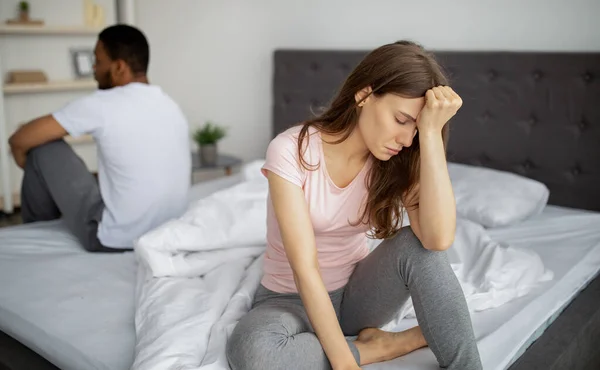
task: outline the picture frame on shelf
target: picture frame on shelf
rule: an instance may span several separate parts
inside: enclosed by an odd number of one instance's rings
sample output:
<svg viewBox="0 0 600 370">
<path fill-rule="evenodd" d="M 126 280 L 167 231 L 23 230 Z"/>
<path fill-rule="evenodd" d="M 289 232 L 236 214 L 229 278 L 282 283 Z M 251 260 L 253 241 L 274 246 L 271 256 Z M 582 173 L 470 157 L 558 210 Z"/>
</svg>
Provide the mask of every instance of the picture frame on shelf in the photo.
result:
<svg viewBox="0 0 600 370">
<path fill-rule="evenodd" d="M 75 76 L 78 78 L 89 78 L 93 77 L 94 73 L 93 67 L 94 65 L 95 57 L 93 49 L 85 48 L 79 48 L 75 49 L 70 49 L 72 59 Z"/>
</svg>

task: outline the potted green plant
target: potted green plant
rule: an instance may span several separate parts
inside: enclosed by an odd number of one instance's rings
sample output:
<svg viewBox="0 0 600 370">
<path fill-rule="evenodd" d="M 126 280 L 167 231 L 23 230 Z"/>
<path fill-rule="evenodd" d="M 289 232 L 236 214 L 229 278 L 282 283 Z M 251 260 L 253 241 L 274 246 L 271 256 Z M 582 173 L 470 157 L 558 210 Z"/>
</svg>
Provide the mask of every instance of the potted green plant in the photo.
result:
<svg viewBox="0 0 600 370">
<path fill-rule="evenodd" d="M 28 2 L 26 1 L 21 1 L 19 4 L 19 20 L 22 22 L 28 22 L 29 20 L 29 13 L 30 7 Z"/>
<path fill-rule="evenodd" d="M 218 142 L 226 136 L 226 129 L 211 122 L 207 122 L 204 126 L 196 130 L 194 134 L 194 141 L 198 144 L 199 148 L 200 162 L 205 166 L 216 166 L 218 155 Z"/>
</svg>

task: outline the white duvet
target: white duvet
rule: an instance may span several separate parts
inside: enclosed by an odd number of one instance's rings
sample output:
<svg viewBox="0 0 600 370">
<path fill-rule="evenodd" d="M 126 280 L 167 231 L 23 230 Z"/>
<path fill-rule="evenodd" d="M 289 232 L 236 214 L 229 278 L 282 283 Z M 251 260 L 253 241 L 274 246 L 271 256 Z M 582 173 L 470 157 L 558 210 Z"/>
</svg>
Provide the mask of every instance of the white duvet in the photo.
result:
<svg viewBox="0 0 600 370">
<path fill-rule="evenodd" d="M 139 261 L 135 323 L 137 337 L 133 370 L 161 369 L 191 370 L 196 369 L 229 369 L 225 356 L 226 340 L 238 321 L 249 309 L 254 293 L 260 282 L 262 271 L 262 254 L 265 249 L 267 181 L 255 171 L 239 184 L 213 194 L 192 204 L 184 216 L 169 222 L 146 234 L 136 243 L 136 251 Z M 481 225 L 459 218 L 455 242 L 448 252 L 452 266 L 461 284 L 471 312 L 496 307 L 526 294 L 538 283 L 552 279 L 552 273 L 546 269 L 538 256 L 533 252 L 502 245 L 492 240 Z M 410 300 L 384 329 L 394 328 L 401 318 L 414 315 Z"/>
</svg>

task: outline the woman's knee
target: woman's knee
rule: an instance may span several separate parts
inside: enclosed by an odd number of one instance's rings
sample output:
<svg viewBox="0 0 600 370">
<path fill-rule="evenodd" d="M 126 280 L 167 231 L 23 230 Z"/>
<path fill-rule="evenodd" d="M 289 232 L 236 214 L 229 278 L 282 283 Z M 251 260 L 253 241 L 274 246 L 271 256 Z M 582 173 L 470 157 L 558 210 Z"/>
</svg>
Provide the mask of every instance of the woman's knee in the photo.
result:
<svg viewBox="0 0 600 370">
<path fill-rule="evenodd" d="M 436 266 L 442 264 L 447 265 L 448 263 L 446 252 L 442 251 L 433 251 L 425 248 L 410 226 L 408 226 L 401 229 L 398 234 L 394 236 L 391 243 L 396 251 L 396 255 L 399 261 L 409 261 L 413 264 L 424 265 L 431 265 Z"/>
<path fill-rule="evenodd" d="M 251 359 L 255 358 L 258 350 L 256 347 L 256 343 L 246 339 L 246 333 L 241 328 L 240 324 L 238 323 L 227 342 L 226 349 L 226 356 L 232 370 L 245 369 L 252 369 L 256 368 L 250 363 Z"/>
<path fill-rule="evenodd" d="M 276 348 L 273 341 L 276 333 L 271 333 L 256 326 L 250 318 L 246 315 L 236 326 L 227 342 L 226 349 L 226 356 L 232 370 L 252 370 L 265 369 L 269 362 L 269 355 L 273 355 L 273 349 Z"/>
</svg>

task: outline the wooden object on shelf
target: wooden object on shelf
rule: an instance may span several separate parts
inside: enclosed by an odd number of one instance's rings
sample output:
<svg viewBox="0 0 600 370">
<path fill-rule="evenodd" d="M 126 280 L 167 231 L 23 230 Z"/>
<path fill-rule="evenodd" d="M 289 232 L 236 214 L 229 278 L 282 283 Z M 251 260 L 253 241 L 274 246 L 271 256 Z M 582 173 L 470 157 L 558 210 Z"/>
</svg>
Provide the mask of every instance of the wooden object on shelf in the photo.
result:
<svg viewBox="0 0 600 370">
<path fill-rule="evenodd" d="M 0 34 L 28 34 L 51 35 L 97 35 L 101 30 L 98 28 L 82 26 L 37 26 L 16 24 L 14 25 L 0 25 Z"/>
<path fill-rule="evenodd" d="M 89 27 L 103 27 L 106 22 L 105 18 L 105 13 L 104 9 L 101 5 L 97 4 L 92 0 L 83 0 L 84 4 L 84 23 Z"/>
<path fill-rule="evenodd" d="M 11 94 L 34 93 L 42 92 L 63 91 L 92 90 L 97 88 L 97 84 L 95 80 L 91 79 L 83 79 L 79 80 L 49 81 L 45 83 L 26 83 L 13 84 L 15 83 L 5 84 L 3 88 L 4 94 Z"/>
<path fill-rule="evenodd" d="M 48 78 L 44 72 L 40 70 L 16 70 L 14 71 L 9 71 L 8 74 L 7 82 L 12 84 L 33 83 L 44 83 L 48 82 Z"/>
<path fill-rule="evenodd" d="M 19 25 L 23 26 L 36 27 L 42 26 L 46 23 L 42 20 L 35 20 L 27 19 L 29 20 L 15 19 L 10 19 L 6 21 L 6 24 L 11 25 Z"/>
<path fill-rule="evenodd" d="M 82 135 L 76 138 L 72 137 L 69 135 L 64 138 L 65 142 L 66 142 L 71 145 L 86 144 L 94 143 L 94 138 L 90 135 Z"/>
</svg>

